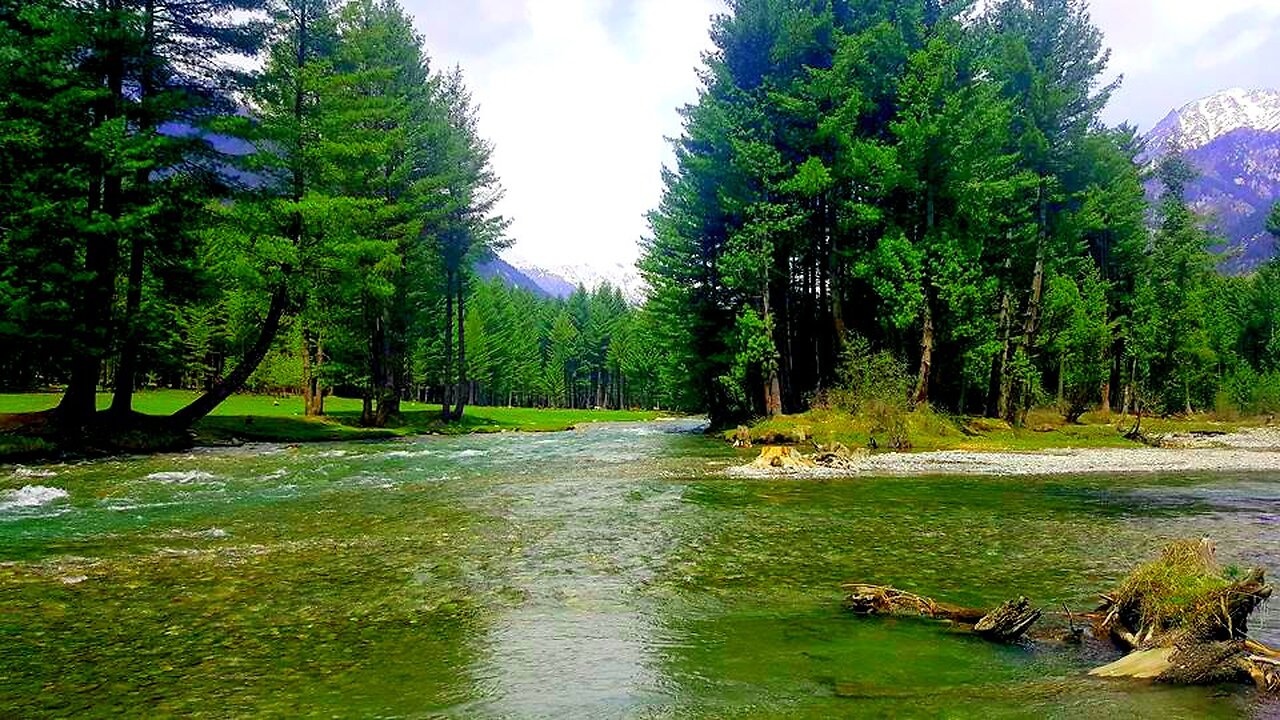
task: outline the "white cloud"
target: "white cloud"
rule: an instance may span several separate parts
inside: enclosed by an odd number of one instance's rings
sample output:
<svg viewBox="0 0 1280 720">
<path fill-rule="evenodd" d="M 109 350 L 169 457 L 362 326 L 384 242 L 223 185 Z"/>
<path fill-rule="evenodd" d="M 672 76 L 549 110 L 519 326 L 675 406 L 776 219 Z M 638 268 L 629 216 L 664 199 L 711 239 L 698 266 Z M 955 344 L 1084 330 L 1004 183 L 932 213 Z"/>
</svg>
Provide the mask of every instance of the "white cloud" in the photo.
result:
<svg viewBox="0 0 1280 720">
<path fill-rule="evenodd" d="M 709 17 L 720 8 L 718 0 L 642 0 L 631 7 L 613 8 L 604 0 L 488 0 L 483 12 L 517 29 L 494 43 L 450 48 L 449 22 L 424 26 L 429 44 L 442 61 L 462 63 L 481 112 L 481 129 L 496 145 L 494 164 L 508 192 L 502 211 L 513 219 L 511 234 L 517 241 L 514 255 L 531 258 L 542 264 L 603 263 L 634 260 L 637 240 L 648 230 L 644 216 L 661 198 L 661 165 L 671 157 L 664 137 L 680 134 L 677 106 L 696 99 L 699 54 L 709 46 Z M 619 27 L 610 27 L 610 10 L 627 10 Z M 422 7 L 419 20 L 437 12 Z"/>
<path fill-rule="evenodd" d="M 1199 97 L 1231 86 L 1255 84 L 1260 81 L 1255 68 L 1280 65 L 1280 55 L 1274 45 L 1267 47 L 1268 38 L 1280 33 L 1280 1 L 1264 0 L 1093 0 L 1091 13 L 1113 51 L 1111 72 L 1125 75 L 1125 83 L 1107 114 L 1110 121 L 1132 120 L 1147 128 L 1169 111 Z"/>
</svg>

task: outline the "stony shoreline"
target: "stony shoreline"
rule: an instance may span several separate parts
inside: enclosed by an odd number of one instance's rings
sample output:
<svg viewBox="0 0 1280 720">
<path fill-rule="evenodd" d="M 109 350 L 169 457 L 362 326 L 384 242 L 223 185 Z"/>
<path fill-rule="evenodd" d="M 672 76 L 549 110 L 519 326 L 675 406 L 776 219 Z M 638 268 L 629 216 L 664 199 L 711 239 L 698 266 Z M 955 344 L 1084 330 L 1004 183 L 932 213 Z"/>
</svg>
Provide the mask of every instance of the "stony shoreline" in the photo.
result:
<svg viewBox="0 0 1280 720">
<path fill-rule="evenodd" d="M 1280 472 L 1280 428 L 1259 428 L 1222 435 L 1177 435 L 1163 438 L 1162 447 L 1144 448 L 1059 449 L 1029 452 L 952 451 L 882 453 L 855 457 L 843 467 L 762 467 L 757 464 L 731 468 L 728 473 L 735 477 L 757 477 L 836 478 L 866 476 L 917 476 L 940 475 L 993 476 L 1041 476 L 1064 475 L 1214 472 Z"/>
</svg>

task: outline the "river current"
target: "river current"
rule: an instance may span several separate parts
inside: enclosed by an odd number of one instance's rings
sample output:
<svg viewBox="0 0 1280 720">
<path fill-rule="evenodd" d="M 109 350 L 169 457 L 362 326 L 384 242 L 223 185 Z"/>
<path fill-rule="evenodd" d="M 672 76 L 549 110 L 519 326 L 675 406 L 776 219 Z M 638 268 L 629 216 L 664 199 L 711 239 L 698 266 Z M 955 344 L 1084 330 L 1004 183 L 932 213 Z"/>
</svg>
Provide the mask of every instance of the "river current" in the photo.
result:
<svg viewBox="0 0 1280 720">
<path fill-rule="evenodd" d="M 1224 563 L 1280 569 L 1280 478 L 1267 475 L 1049 478 L 862 478 L 826 481 L 728 478 L 723 471 L 745 457 L 683 422 L 599 426 L 570 433 L 427 438 L 384 443 L 254 447 L 36 467 L 0 467 L 0 716 L 133 715 L 520 718 L 1127 717 L 1182 718 L 1266 716 L 1278 711 L 1246 688 L 1174 688 L 1092 679 L 1086 671 L 1113 658 L 1066 646 L 1000 647 L 925 621 L 854 619 L 840 610 L 842 581 L 885 583 L 965 605 L 990 606 L 1023 593 L 1045 607 L 1084 607 L 1170 538 L 1211 536 Z M 1280 646 L 1280 615 L 1263 608 L 1252 631 L 1260 639 Z"/>
</svg>

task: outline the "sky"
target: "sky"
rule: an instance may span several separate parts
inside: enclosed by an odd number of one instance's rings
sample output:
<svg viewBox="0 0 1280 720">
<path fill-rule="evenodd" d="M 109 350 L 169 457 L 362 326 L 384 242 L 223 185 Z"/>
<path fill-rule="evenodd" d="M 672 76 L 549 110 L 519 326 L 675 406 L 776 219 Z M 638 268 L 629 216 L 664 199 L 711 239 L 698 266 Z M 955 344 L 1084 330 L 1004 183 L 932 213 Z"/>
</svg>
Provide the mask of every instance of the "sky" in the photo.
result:
<svg viewBox="0 0 1280 720">
<path fill-rule="evenodd" d="M 541 267 L 584 265 L 604 268 L 635 261 L 639 240 L 647 234 L 646 213 L 657 205 L 662 191 L 661 168 L 673 161 L 668 139 L 681 133 L 678 107 L 697 99 L 700 56 L 709 46 L 710 17 L 723 9 L 722 0 L 401 0 L 417 21 L 437 68 L 461 65 L 480 110 L 480 130 L 495 146 L 494 165 L 507 191 L 501 211 L 512 220 L 510 234 L 515 242 L 510 258 Z M 1280 0 L 1092 0 L 1092 14 L 1113 52 L 1110 72 L 1124 75 L 1124 84 L 1103 117 L 1111 125 L 1127 120 L 1147 130 L 1172 110 L 1198 98 L 1230 87 L 1280 87 Z"/>
</svg>

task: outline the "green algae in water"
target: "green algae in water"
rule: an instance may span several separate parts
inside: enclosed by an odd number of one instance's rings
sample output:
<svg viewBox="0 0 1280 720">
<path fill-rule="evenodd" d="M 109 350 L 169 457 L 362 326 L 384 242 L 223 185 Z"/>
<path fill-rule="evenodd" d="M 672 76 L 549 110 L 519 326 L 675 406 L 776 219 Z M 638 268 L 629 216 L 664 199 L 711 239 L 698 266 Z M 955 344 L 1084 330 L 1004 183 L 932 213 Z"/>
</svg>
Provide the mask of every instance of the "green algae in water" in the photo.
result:
<svg viewBox="0 0 1280 720">
<path fill-rule="evenodd" d="M 1267 514 L 1280 495 L 1275 479 L 866 479 L 824 483 L 724 479 L 716 471 L 737 456 L 717 442 L 647 426 L 621 426 L 543 437 L 512 436 L 230 451 L 51 467 L 52 477 L 0 469 L 0 493 L 36 485 L 67 492 L 40 505 L 0 510 L 0 715 L 27 717 L 85 715 L 504 717 L 741 717 L 924 716 L 947 717 L 1235 717 L 1266 710 L 1248 689 L 1159 688 L 1094 680 L 1083 674 L 1100 660 L 1063 650 L 993 647 L 925 621 L 864 621 L 841 613 L 839 583 L 854 579 L 894 584 L 963 604 L 986 605 L 1023 592 L 1040 602 L 1084 605 L 1167 539 L 1194 532 L 1214 535 L 1223 558 L 1280 568 L 1280 543 Z M 1275 632 L 1265 619 L 1254 631 Z"/>
</svg>

